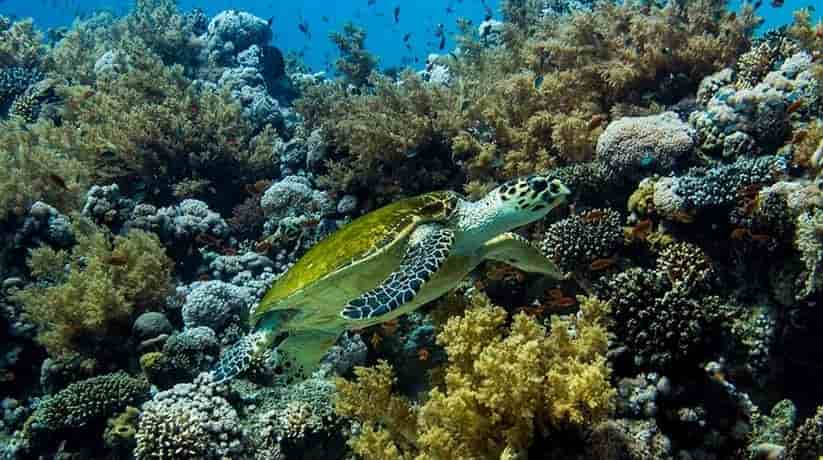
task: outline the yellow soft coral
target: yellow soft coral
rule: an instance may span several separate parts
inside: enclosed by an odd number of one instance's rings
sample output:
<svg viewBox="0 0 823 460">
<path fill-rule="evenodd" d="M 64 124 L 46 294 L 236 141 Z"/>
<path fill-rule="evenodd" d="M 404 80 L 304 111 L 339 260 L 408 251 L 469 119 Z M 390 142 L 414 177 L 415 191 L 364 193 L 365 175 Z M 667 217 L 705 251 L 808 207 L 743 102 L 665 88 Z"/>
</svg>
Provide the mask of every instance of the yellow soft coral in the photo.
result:
<svg viewBox="0 0 823 460">
<path fill-rule="evenodd" d="M 156 235 L 133 229 L 125 236 L 118 236 L 112 239 L 109 234 L 87 223 L 87 229 L 77 223 L 74 230 L 79 242 L 70 254 L 44 247 L 33 250 L 29 263 L 34 276 L 42 277 L 41 282 L 32 285 L 15 294 L 13 299 L 22 304 L 27 317 L 38 326 L 37 338 L 54 356 L 77 352 L 91 356 L 97 353 L 107 340 L 128 332 L 131 317 L 137 307 L 144 308 L 159 305 L 169 292 L 172 263 Z M 68 261 L 68 271 L 62 270 Z"/>
<path fill-rule="evenodd" d="M 390 393 L 394 380 L 390 366 L 383 363 L 373 369 L 357 369 L 358 382 L 339 381 L 338 413 L 359 419 L 365 428 L 352 442 L 358 454 L 368 459 L 388 458 L 389 452 L 397 458 L 432 459 L 497 459 L 526 451 L 541 428 L 588 427 L 606 419 L 613 409 L 614 390 L 609 384 L 610 370 L 605 359 L 608 338 L 603 319 L 607 306 L 593 298 L 580 298 L 581 310 L 575 318 L 553 320 L 549 331 L 535 319 L 522 313 L 515 316 L 509 325 L 506 310 L 489 304 L 489 300 L 476 293 L 471 302 L 475 307 L 448 321 L 438 336 L 438 342 L 445 347 L 448 357 L 443 387 L 431 390 L 424 404 L 418 408 Z"/>
</svg>

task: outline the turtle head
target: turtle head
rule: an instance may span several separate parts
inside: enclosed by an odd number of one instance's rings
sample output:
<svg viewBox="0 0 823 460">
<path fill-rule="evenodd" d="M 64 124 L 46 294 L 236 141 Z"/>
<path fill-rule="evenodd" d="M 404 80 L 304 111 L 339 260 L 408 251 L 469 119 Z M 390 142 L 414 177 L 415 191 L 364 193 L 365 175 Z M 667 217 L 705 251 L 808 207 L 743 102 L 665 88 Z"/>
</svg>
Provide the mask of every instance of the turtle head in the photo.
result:
<svg viewBox="0 0 823 460">
<path fill-rule="evenodd" d="M 499 219 L 503 220 L 512 228 L 527 224 L 543 217 L 553 208 L 563 203 L 571 193 L 568 187 L 559 179 L 538 175 L 533 175 L 506 182 L 490 192 L 489 198 L 496 205 Z"/>
</svg>

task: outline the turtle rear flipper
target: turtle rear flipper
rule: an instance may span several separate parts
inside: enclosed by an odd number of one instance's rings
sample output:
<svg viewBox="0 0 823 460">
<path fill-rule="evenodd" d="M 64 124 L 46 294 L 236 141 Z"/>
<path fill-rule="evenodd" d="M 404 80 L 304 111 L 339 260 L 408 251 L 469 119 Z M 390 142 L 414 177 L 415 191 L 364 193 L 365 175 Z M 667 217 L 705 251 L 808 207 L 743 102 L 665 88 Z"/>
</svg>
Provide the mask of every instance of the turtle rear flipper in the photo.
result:
<svg viewBox="0 0 823 460">
<path fill-rule="evenodd" d="M 233 378 L 249 369 L 255 357 L 266 349 L 269 342 L 269 333 L 265 332 L 256 332 L 248 335 L 242 338 L 223 353 L 218 362 L 211 372 L 215 383 L 222 383 Z"/>
<path fill-rule="evenodd" d="M 325 354 L 334 344 L 340 333 L 320 330 L 304 330 L 295 332 L 290 332 L 287 338 L 277 346 L 276 351 L 278 358 L 278 372 L 286 383 L 307 378 L 316 370 Z"/>
<path fill-rule="evenodd" d="M 380 285 L 347 303 L 341 313 L 344 318 L 354 320 L 372 318 L 388 313 L 411 301 L 421 288 L 442 265 L 449 255 L 450 249 L 455 240 L 455 236 L 452 230 L 436 225 L 425 225 L 416 229 L 410 237 L 408 248 L 397 270 L 389 275 Z"/>
<path fill-rule="evenodd" d="M 506 263 L 526 272 L 543 274 L 558 279 L 563 279 L 563 272 L 552 260 L 547 257 L 526 239 L 514 233 L 506 232 L 486 242 L 483 247 L 483 254 L 484 258 Z"/>
</svg>

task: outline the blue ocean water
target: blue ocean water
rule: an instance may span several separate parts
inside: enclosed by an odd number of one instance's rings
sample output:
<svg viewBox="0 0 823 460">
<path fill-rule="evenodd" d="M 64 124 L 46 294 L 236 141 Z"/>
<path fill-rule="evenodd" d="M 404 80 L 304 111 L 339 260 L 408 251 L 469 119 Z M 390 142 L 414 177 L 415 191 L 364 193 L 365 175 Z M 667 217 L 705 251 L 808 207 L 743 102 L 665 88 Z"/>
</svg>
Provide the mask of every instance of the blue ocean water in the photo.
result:
<svg viewBox="0 0 823 460">
<path fill-rule="evenodd" d="M 457 32 L 456 21 L 459 17 L 469 18 L 475 25 L 482 22 L 488 8 L 499 19 L 499 0 L 314 0 L 298 1 L 268 0 L 261 1 L 249 0 L 183 0 L 178 3 L 184 11 L 199 7 L 210 17 L 225 9 L 244 10 L 263 18 L 272 18 L 273 44 L 287 52 L 292 51 L 300 54 L 313 71 L 330 69 L 337 55 L 336 47 L 328 40 L 328 32 L 339 30 L 349 21 L 364 28 L 368 33 L 366 43 L 368 49 L 379 57 L 381 69 L 405 65 L 420 67 L 429 53 L 438 52 L 438 39 L 434 36 L 437 25 L 442 23 L 447 33 L 446 51 L 453 46 L 452 37 Z M 97 0 L 0 0 L 0 14 L 34 18 L 36 25 L 43 30 L 53 27 L 70 25 L 76 16 L 87 15 L 96 10 L 108 10 L 122 15 L 132 9 L 133 2 Z M 812 0 L 788 0 L 779 8 L 764 1 L 759 11 L 764 20 L 761 32 L 791 22 L 792 11 L 809 6 L 813 8 L 816 2 Z M 301 23 L 307 24 L 310 36 L 302 32 L 297 26 Z M 403 41 L 405 34 L 410 34 L 408 50 Z M 738 9 L 743 1 L 735 0 L 730 5 Z M 399 20 L 395 23 L 394 10 L 399 7 Z M 820 11 L 814 11 L 814 18 L 820 19 Z"/>
</svg>

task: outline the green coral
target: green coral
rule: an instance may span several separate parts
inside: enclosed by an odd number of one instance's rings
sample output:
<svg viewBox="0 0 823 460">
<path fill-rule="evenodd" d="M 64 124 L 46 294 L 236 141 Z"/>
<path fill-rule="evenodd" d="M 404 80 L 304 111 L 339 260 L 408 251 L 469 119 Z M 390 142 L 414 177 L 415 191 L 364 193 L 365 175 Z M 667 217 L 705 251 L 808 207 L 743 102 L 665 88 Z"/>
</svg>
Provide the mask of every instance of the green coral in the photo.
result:
<svg viewBox="0 0 823 460">
<path fill-rule="evenodd" d="M 377 64 L 377 59 L 370 53 L 365 50 L 365 43 L 366 33 L 364 29 L 356 26 L 349 21 L 344 26 L 342 32 L 330 32 L 329 37 L 333 43 L 337 46 L 341 55 L 335 62 L 335 68 L 344 78 L 345 84 L 351 84 L 358 87 L 366 84 L 369 76 L 375 68 Z"/>
<path fill-rule="evenodd" d="M 140 412 L 136 407 L 127 406 L 123 412 L 116 416 L 109 418 L 103 437 L 105 445 L 109 448 L 119 452 L 131 452 L 136 445 L 136 441 L 135 437 L 137 430 L 139 420 Z"/>
<path fill-rule="evenodd" d="M 58 355 L 74 352 L 94 355 L 104 343 L 114 341 L 128 333 L 131 318 L 137 306 L 144 308 L 161 305 L 169 291 L 172 263 L 156 235 L 138 230 L 132 230 L 127 235 L 112 237 L 107 233 L 86 223 L 86 229 L 82 222 L 75 225 L 77 244 L 69 254 L 46 248 L 34 249 L 28 263 L 34 276 L 42 275 L 47 284 L 35 283 L 15 294 L 14 299 L 22 304 L 26 315 L 38 328 L 37 340 L 53 354 Z M 58 267 L 62 267 L 68 262 L 68 269 L 61 272 Z"/>
<path fill-rule="evenodd" d="M 508 327 L 506 310 L 490 305 L 466 311 L 464 316 L 450 319 L 437 338 L 448 354 L 443 387 L 431 390 L 425 402 L 419 408 L 390 392 L 395 380 L 391 368 L 384 363 L 373 369 L 357 369 L 357 382 L 338 380 L 338 413 L 356 418 L 362 423 L 362 432 L 351 441 L 355 452 L 365 458 L 467 459 L 472 458 L 501 458 L 524 453 L 533 442 L 539 427 L 548 428 L 588 427 L 606 419 L 613 409 L 614 390 L 609 383 L 610 371 L 605 358 L 608 336 L 602 322 L 608 306 L 592 298 L 580 298 L 581 311 L 574 319 L 553 318 L 549 331 L 534 319 L 524 314 L 517 314 Z"/>
<path fill-rule="evenodd" d="M 43 37 L 34 27 L 33 20 L 29 19 L 13 22 L 0 15 L 0 66 L 7 66 L 34 67 L 38 66 L 44 54 Z"/>
<path fill-rule="evenodd" d="M 149 386 L 146 381 L 133 378 L 122 371 L 88 379 L 74 383 L 42 402 L 26 422 L 24 429 L 25 434 L 32 439 L 44 442 L 48 439 L 53 442 L 59 440 L 58 436 L 63 436 L 75 430 L 79 430 L 112 416 L 130 405 L 138 405 L 149 398 Z"/>
<path fill-rule="evenodd" d="M 823 455 L 823 406 L 819 406 L 814 416 L 810 417 L 793 432 L 788 437 L 786 443 L 785 460 L 816 460 Z"/>
</svg>

